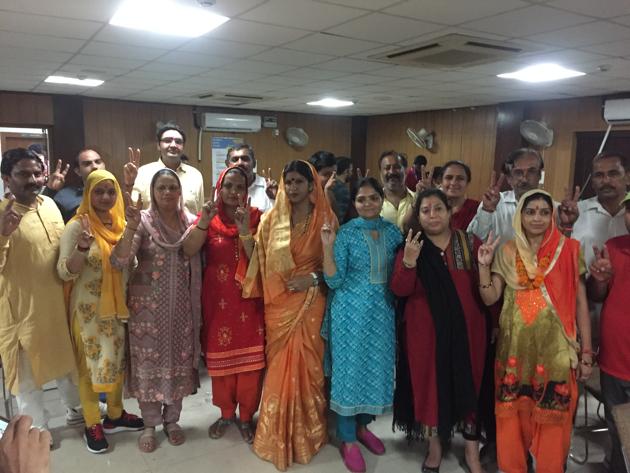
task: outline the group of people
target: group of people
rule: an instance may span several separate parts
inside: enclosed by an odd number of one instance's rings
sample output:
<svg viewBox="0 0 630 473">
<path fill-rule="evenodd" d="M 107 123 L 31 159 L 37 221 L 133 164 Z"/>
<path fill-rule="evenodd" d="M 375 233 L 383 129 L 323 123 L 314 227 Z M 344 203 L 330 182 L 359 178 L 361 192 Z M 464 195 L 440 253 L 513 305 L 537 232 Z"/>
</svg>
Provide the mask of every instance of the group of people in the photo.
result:
<svg viewBox="0 0 630 473">
<path fill-rule="evenodd" d="M 421 164 L 411 190 L 404 157 L 392 149 L 379 156 L 379 180 L 352 168 L 352 161 L 323 151 L 285 165 L 279 182 L 257 174 L 253 147 L 243 144 L 230 150 L 212 196 L 205 203 L 201 173 L 181 161 L 186 137 L 175 124 L 166 125 L 157 132 L 159 161 L 141 166 L 139 152 L 131 149 L 121 186 L 95 150 L 81 150 L 73 167 L 84 186 L 68 191 L 62 186 L 68 169 L 59 164 L 46 180 L 39 156 L 21 148 L 4 153 L 1 174 L 10 195 L 0 203 L 0 351 L 8 388 L 17 396 L 20 413 L 32 416 L 34 426 L 47 429 L 41 386 L 56 379 L 69 423 L 84 421 L 87 448 L 96 454 L 108 450 L 106 434 L 139 429 L 138 448 L 145 453 L 156 449 L 159 424 L 171 445 L 182 445 L 186 434 L 179 421 L 183 398 L 197 391 L 199 356 L 203 359 L 212 383 L 212 401 L 222 413 L 208 428 L 210 438 L 221 438 L 233 424 L 258 456 L 284 471 L 294 463 L 308 463 L 328 441 L 327 412 L 333 411 L 341 457 L 348 470 L 362 473 L 366 468 L 361 446 L 378 456 L 387 448 L 368 427 L 377 415 L 392 413 L 394 426 L 411 438 L 429 441 L 422 471 L 438 473 L 444 449 L 455 431 L 466 439 L 462 467 L 474 473 L 481 473 L 480 441 L 496 446 L 499 469 L 508 473 L 526 473 L 531 455 L 539 472 L 564 472 L 578 393 L 577 382 L 588 378 L 598 360 L 613 442 L 611 471 L 625 471 L 609 408 L 630 400 L 629 324 L 624 314 L 630 271 L 630 176 L 627 159 L 617 153 L 600 154 L 594 160 L 591 184 L 597 196 L 580 202 L 578 188 L 559 203 L 538 187 L 544 163 L 538 151 L 522 148 L 511 153 L 479 203 L 467 197 L 471 168 L 462 161 L 447 161 L 436 179 Z M 139 403 L 142 419 L 123 410 L 123 384 Z M 598 359 L 591 335 L 591 319 L 602 301 Z M 108 404 L 102 421 L 98 397 L 104 392 Z"/>
</svg>

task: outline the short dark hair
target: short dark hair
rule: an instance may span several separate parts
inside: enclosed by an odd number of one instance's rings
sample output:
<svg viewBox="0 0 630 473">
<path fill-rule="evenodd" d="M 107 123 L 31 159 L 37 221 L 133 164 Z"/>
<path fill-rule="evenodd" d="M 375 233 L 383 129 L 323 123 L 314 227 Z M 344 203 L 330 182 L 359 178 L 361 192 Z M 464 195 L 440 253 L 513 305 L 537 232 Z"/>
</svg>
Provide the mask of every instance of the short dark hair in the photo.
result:
<svg viewBox="0 0 630 473">
<path fill-rule="evenodd" d="M 383 188 L 379 181 L 376 178 L 369 176 L 361 178 L 356 186 L 356 190 L 352 198 L 353 202 L 355 200 L 357 195 L 360 188 L 365 187 L 371 187 L 379 194 L 382 199 L 384 199 L 384 193 Z"/>
<path fill-rule="evenodd" d="M 173 122 L 168 122 L 166 123 L 158 123 L 157 131 L 156 133 L 157 141 L 160 142 L 164 133 L 170 130 L 174 130 L 178 132 L 182 137 L 184 144 L 186 141 L 186 136 L 182 128 L 177 124 Z"/>
<path fill-rule="evenodd" d="M 290 172 L 296 172 L 306 178 L 309 183 L 311 183 L 314 181 L 314 177 L 309 166 L 306 162 L 299 160 L 295 160 L 290 162 L 284 167 L 282 175 L 283 175 L 283 179 L 286 179 L 286 175 Z"/>
<path fill-rule="evenodd" d="M 397 151 L 393 150 L 386 150 L 380 154 L 379 161 L 378 160 L 379 170 L 380 170 L 382 162 L 385 157 L 392 156 L 393 156 L 402 163 L 404 168 L 405 167 L 403 163 L 400 155 Z"/>
<path fill-rule="evenodd" d="M 29 150 L 39 155 L 47 156 L 47 154 L 43 147 L 43 145 L 39 143 L 32 143 L 26 148 Z"/>
<path fill-rule="evenodd" d="M 411 229 L 414 234 L 422 230 L 418 217 L 420 208 L 424 199 L 431 197 L 438 197 L 450 212 L 451 208 L 446 195 L 442 190 L 435 188 L 429 188 L 417 194 L 413 209 L 413 213 L 405 226 L 404 231 L 405 235 Z"/>
<path fill-rule="evenodd" d="M 426 157 L 423 155 L 417 155 L 414 159 L 414 165 L 417 166 L 426 166 L 428 162 Z"/>
<path fill-rule="evenodd" d="M 544 161 L 541 154 L 536 150 L 532 148 L 519 148 L 509 153 L 503 164 L 502 168 L 502 172 L 507 175 L 509 175 L 514 165 L 517 160 L 524 156 L 531 155 L 536 157 L 539 161 L 539 169 L 542 171 L 544 168 Z"/>
<path fill-rule="evenodd" d="M 435 166 L 433 169 L 432 173 L 431 178 L 433 181 L 437 181 L 441 179 L 443 174 L 444 168 L 445 167 L 439 166 Z"/>
<path fill-rule="evenodd" d="M 228 148 L 226 155 L 226 161 L 229 161 L 231 153 L 243 150 L 247 150 L 248 154 L 251 158 L 253 162 L 255 162 L 255 158 L 254 149 L 251 145 L 243 143 L 244 144 L 239 144 L 232 147 Z"/>
<path fill-rule="evenodd" d="M 407 156 L 406 154 L 401 152 L 400 154 L 399 152 L 399 158 L 403 167 L 406 168 L 408 167 L 408 161 Z"/>
<path fill-rule="evenodd" d="M 39 156 L 32 151 L 25 148 L 20 147 L 7 150 L 7 151 L 2 154 L 2 161 L 0 165 L 0 174 L 4 176 L 10 176 L 15 165 L 23 160 L 32 160 L 38 163 L 43 173 L 44 169 L 43 164 Z"/>
<path fill-rule="evenodd" d="M 467 178 L 467 182 L 471 181 L 472 174 L 471 176 L 471 170 L 469 166 L 463 162 L 458 160 L 450 160 L 445 163 L 442 167 L 442 178 L 448 167 L 453 166 L 458 166 L 462 168 L 463 169 L 465 173 Z"/>
<path fill-rule="evenodd" d="M 336 160 L 337 169 L 337 173 L 338 175 L 343 173 L 350 168 L 352 164 L 352 160 L 348 157 L 337 157 Z"/>
<path fill-rule="evenodd" d="M 598 161 L 605 159 L 612 159 L 617 158 L 620 162 L 625 171 L 630 171 L 630 162 L 627 157 L 623 154 L 619 152 L 610 150 L 612 151 L 605 151 L 596 155 L 593 160 L 593 164 Z"/>
<path fill-rule="evenodd" d="M 526 197 L 523 203 L 522 210 L 524 210 L 528 204 L 532 201 L 537 200 L 543 200 L 549 205 L 550 209 L 554 209 L 553 201 L 551 197 L 547 194 L 542 192 L 536 192 Z"/>
<path fill-rule="evenodd" d="M 314 153 L 308 160 L 309 163 L 313 165 L 318 172 L 322 169 L 328 167 L 336 166 L 337 162 L 335 157 L 333 153 L 327 151 L 321 150 Z"/>
<path fill-rule="evenodd" d="M 75 169 L 79 168 L 79 159 L 80 155 L 84 153 L 84 152 L 91 151 L 99 155 L 102 160 L 102 155 L 99 151 L 99 150 L 94 147 L 87 147 L 80 149 L 75 156 L 73 162 L 73 169 Z"/>
</svg>

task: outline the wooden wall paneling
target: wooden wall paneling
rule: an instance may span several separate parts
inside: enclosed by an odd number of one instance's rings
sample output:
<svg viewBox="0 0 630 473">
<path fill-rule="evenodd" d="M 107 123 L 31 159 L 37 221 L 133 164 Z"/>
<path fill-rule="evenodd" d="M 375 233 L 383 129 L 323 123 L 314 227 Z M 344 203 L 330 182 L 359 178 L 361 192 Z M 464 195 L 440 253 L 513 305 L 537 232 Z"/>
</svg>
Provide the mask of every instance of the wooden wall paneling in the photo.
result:
<svg viewBox="0 0 630 473">
<path fill-rule="evenodd" d="M 367 161 L 366 147 L 367 143 L 367 117 L 363 116 L 356 116 L 351 118 L 351 143 L 350 156 L 353 162 L 355 169 L 358 168 L 365 172 Z"/>
<path fill-rule="evenodd" d="M 46 127 L 54 124 L 53 109 L 53 101 L 52 96 L 48 95 L 11 92 L 0 92 L 0 126 L 9 126 Z"/>
<path fill-rule="evenodd" d="M 53 164 L 58 159 L 63 159 L 64 163 L 72 162 L 78 151 L 85 146 L 85 138 L 84 119 L 82 97 L 78 96 L 58 95 L 53 95 L 53 114 L 54 124 L 52 128 L 51 138 L 52 158 Z M 80 181 L 79 177 L 74 173 L 68 173 L 67 180 L 70 185 L 77 185 Z"/>
</svg>

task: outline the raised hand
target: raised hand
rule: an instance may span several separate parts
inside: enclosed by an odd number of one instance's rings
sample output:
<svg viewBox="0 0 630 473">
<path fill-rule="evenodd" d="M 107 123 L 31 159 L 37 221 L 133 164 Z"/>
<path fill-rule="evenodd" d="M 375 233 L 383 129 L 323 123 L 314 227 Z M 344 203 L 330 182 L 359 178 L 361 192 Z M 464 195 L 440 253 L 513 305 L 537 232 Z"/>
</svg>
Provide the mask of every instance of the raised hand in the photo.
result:
<svg viewBox="0 0 630 473">
<path fill-rule="evenodd" d="M 88 215 L 84 214 L 79 216 L 79 220 L 81 227 L 81 231 L 79 234 L 77 241 L 77 247 L 84 250 L 90 248 L 91 244 L 94 239 L 94 236 L 91 231 L 91 227 L 89 221 Z"/>
<path fill-rule="evenodd" d="M 127 191 L 125 194 L 125 199 L 126 204 L 125 215 L 127 223 L 127 227 L 129 227 L 133 229 L 137 229 L 141 221 L 142 200 L 142 196 L 139 194 L 136 202 L 134 203 L 131 198 L 131 197 Z"/>
<path fill-rule="evenodd" d="M 411 267 L 415 266 L 420 255 L 422 247 L 423 247 L 424 241 L 420 241 L 420 238 L 423 232 L 419 231 L 414 237 L 412 230 L 410 228 L 405 241 L 403 257 L 403 262 L 406 266 Z"/>
<path fill-rule="evenodd" d="M 15 202 L 15 198 L 12 194 L 7 198 L 8 202 L 5 208 L 0 215 L 0 234 L 6 237 L 10 236 L 18 227 L 20 223 L 22 217 L 17 211 L 13 210 L 13 206 Z"/>
<path fill-rule="evenodd" d="M 429 171 L 425 171 L 425 167 L 423 164 L 421 167 L 421 177 L 418 181 L 415 188 L 416 193 L 419 193 L 425 190 L 429 189 L 433 187 L 432 179 L 433 171 L 433 167 Z"/>
<path fill-rule="evenodd" d="M 265 190 L 267 195 L 271 200 L 275 200 L 278 190 L 278 182 L 272 178 L 272 171 L 269 167 L 266 173 L 264 169 L 261 171 L 264 178 L 265 178 L 266 186 Z"/>
<path fill-rule="evenodd" d="M 70 164 L 66 164 L 64 168 L 62 160 L 57 160 L 57 163 L 54 172 L 50 174 L 48 178 L 47 187 L 54 191 L 59 191 L 64 187 L 65 181 L 66 176 L 70 168 Z"/>
<path fill-rule="evenodd" d="M 32 418 L 28 416 L 16 416 L 9 424 L 0 442 L 0 470 L 4 473 L 49 473 L 51 435 L 48 431 L 41 431 L 37 428 L 32 428 Z"/>
<path fill-rule="evenodd" d="M 322 226 L 320 232 L 322 243 L 324 247 L 329 248 L 333 247 L 336 238 L 336 234 L 334 229 L 332 225 L 326 220 Z"/>
<path fill-rule="evenodd" d="M 332 192 L 334 185 L 335 187 L 336 181 L 336 171 L 333 171 L 324 188 L 325 193 L 326 192 Z"/>
<path fill-rule="evenodd" d="M 251 197 L 248 197 L 247 203 L 244 202 L 243 196 L 239 195 L 239 204 L 235 210 L 234 219 L 236 225 L 239 231 L 239 235 L 251 235 L 250 221 Z"/>
<path fill-rule="evenodd" d="M 608 282 L 612 276 L 613 270 L 608 251 L 605 245 L 601 250 L 597 246 L 593 246 L 593 249 L 595 257 L 589 268 L 590 277 L 594 278 L 596 281 L 604 283 Z"/>
<path fill-rule="evenodd" d="M 210 222 L 218 213 L 218 209 L 216 199 L 215 192 L 213 192 L 209 200 L 203 205 L 201 214 L 199 222 L 203 227 L 207 227 Z"/>
<path fill-rule="evenodd" d="M 128 162 L 125 164 L 123 169 L 124 173 L 124 183 L 126 188 L 132 188 L 134 184 L 137 177 L 138 171 L 139 166 L 140 168 L 140 160 L 141 152 L 139 148 L 134 149 L 130 147 L 128 149 Z"/>
<path fill-rule="evenodd" d="M 565 197 L 560 204 L 558 208 L 559 220 L 562 227 L 571 227 L 579 217 L 578 202 L 580 194 L 580 187 L 576 186 L 572 194 L 570 188 L 565 188 Z"/>
<path fill-rule="evenodd" d="M 477 257 L 479 265 L 484 266 L 490 266 L 494 258 L 495 251 L 499 244 L 501 239 L 497 234 L 496 238 L 491 230 L 488 237 L 488 239 L 479 248 Z"/>
<path fill-rule="evenodd" d="M 360 168 L 356 168 L 357 179 L 360 180 L 368 176 L 369 172 L 369 169 L 366 169 L 365 173 L 362 173 Z"/>
<path fill-rule="evenodd" d="M 484 194 L 482 200 L 482 207 L 484 211 L 490 212 L 494 212 L 497 206 L 500 201 L 500 190 L 502 186 L 505 179 L 505 175 L 501 174 L 497 181 L 496 173 L 497 172 L 493 171 L 491 177 L 491 182 L 489 187 Z"/>
</svg>

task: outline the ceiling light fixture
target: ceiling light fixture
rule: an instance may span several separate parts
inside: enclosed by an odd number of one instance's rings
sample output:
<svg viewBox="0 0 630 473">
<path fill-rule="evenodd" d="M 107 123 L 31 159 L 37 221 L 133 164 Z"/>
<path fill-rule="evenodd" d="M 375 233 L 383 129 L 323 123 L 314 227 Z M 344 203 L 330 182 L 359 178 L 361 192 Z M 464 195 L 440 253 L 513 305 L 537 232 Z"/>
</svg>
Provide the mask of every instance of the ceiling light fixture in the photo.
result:
<svg viewBox="0 0 630 473">
<path fill-rule="evenodd" d="M 110 21 L 111 25 L 153 32 L 167 35 L 187 37 L 199 37 L 218 27 L 230 19 L 227 17 L 213 13 L 203 8 L 183 5 L 171 0 L 124 0 Z"/>
<path fill-rule="evenodd" d="M 329 108 L 337 108 L 350 106 L 354 105 L 354 101 L 340 100 L 332 98 L 325 98 L 318 101 L 307 102 L 307 105 L 314 106 L 319 106 Z"/>
<path fill-rule="evenodd" d="M 87 78 L 83 79 L 70 77 L 61 76 L 57 76 L 51 75 L 46 78 L 43 82 L 50 83 L 59 84 L 74 85 L 88 87 L 96 87 L 101 85 L 105 82 L 103 80 L 95 79 L 89 79 Z"/>
<path fill-rule="evenodd" d="M 560 65 L 552 63 L 543 63 L 534 65 L 509 73 L 498 74 L 497 77 L 505 79 L 514 79 L 522 81 L 535 83 L 559 80 L 575 77 L 583 76 L 586 73 L 566 68 Z"/>
</svg>

